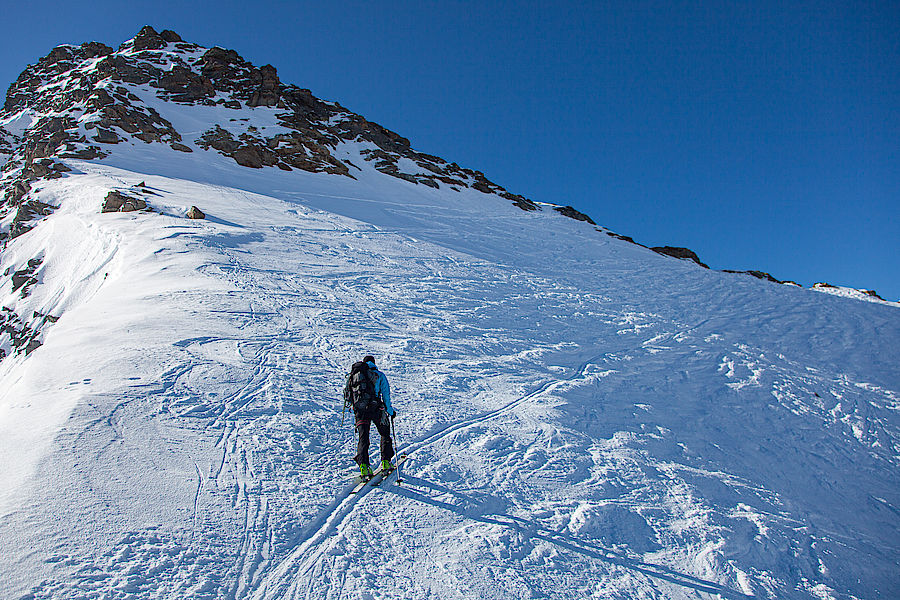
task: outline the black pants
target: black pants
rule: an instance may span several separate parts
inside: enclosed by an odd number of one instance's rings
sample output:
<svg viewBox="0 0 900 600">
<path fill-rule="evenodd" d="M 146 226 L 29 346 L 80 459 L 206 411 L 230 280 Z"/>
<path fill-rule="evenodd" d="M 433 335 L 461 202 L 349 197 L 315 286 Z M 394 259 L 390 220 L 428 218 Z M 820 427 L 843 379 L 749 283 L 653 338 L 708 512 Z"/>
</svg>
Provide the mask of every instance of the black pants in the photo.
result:
<svg viewBox="0 0 900 600">
<path fill-rule="evenodd" d="M 380 447 L 381 457 L 382 460 L 391 460 L 394 455 L 393 445 L 391 435 L 389 418 L 384 411 L 380 417 L 374 420 L 362 418 L 356 418 L 356 429 L 359 437 L 357 452 L 355 459 L 358 465 L 365 464 L 370 464 L 369 456 L 370 434 L 370 426 L 373 421 L 381 437 Z"/>
</svg>

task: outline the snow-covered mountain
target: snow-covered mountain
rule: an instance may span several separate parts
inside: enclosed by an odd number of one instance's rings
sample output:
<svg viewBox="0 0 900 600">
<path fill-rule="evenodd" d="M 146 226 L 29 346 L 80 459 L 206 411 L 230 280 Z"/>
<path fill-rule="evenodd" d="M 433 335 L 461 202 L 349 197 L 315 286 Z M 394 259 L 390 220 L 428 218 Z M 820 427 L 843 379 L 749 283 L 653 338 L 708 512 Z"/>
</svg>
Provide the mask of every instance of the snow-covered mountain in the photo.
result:
<svg viewBox="0 0 900 600">
<path fill-rule="evenodd" d="M 571 208 L 537 203 L 494 184 L 481 173 L 414 150 L 406 139 L 304 89 L 282 84 L 271 66 L 255 67 L 230 50 L 203 48 L 147 27 L 116 51 L 100 43 L 58 47 L 12 84 L 0 120 L 3 192 L 0 315 L 0 595 L 5 598 L 371 598 L 888 598 L 900 595 L 900 370 L 897 366 L 900 312 L 891 302 L 868 302 L 716 271 L 630 243 Z M 371 352 L 391 380 L 399 446 L 409 460 L 381 485 L 351 495 L 353 429 L 342 409 L 341 389 L 350 363 Z M 193 205 L 207 218 L 187 218 Z"/>
</svg>

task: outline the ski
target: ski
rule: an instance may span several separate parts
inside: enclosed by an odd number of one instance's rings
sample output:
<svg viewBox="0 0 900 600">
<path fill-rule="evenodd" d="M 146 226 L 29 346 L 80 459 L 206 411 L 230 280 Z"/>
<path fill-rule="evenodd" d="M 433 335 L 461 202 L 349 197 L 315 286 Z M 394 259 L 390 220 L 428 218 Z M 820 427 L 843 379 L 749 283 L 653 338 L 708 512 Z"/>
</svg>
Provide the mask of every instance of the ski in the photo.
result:
<svg viewBox="0 0 900 600">
<path fill-rule="evenodd" d="M 363 478 L 365 477 L 360 476 L 358 483 L 353 488 L 350 493 L 356 493 L 363 489 L 366 485 L 371 482 L 377 478 L 380 479 L 383 474 L 383 470 L 380 465 L 373 472 L 372 476 Z"/>
<path fill-rule="evenodd" d="M 384 477 L 388 475 L 396 469 L 408 456 L 404 454 L 399 456 L 396 463 L 386 473 L 380 465 L 374 470 L 372 476 L 364 479 L 359 480 L 357 484 L 350 491 L 351 494 L 357 493 L 363 489 L 367 484 L 371 484 L 374 487 L 381 483 Z"/>
<path fill-rule="evenodd" d="M 392 468 L 385 473 L 379 479 L 377 482 L 373 482 L 373 487 L 379 485 L 386 478 L 397 469 L 397 467 L 401 464 L 407 459 L 408 455 L 402 454 L 397 457 L 396 463 L 393 464 Z M 397 481 L 398 483 L 402 480 L 398 479 Z"/>
</svg>

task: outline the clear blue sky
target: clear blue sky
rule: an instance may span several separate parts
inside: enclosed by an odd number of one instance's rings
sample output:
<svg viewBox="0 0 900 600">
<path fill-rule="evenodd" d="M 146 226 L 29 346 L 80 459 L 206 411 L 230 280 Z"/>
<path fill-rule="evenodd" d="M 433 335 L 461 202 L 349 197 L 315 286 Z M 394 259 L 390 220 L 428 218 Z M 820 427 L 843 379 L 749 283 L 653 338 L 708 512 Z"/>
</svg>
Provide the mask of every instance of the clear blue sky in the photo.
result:
<svg viewBox="0 0 900 600">
<path fill-rule="evenodd" d="M 900 300 L 900 2 L 498 2 L 232 2 L 135 2 L 49 3 L 4 2 L 0 84 L 5 85 L 57 44 L 98 40 L 115 47 L 146 24 L 176 31 L 187 41 L 232 48 L 256 64 L 273 63 L 283 82 L 295 83 L 410 138 L 415 148 L 484 172 L 491 180 L 535 200 L 574 205 L 603 225 L 646 244 L 691 247 L 713 268 L 756 269 L 809 285 L 817 281 L 875 289 L 888 299 Z"/>
</svg>

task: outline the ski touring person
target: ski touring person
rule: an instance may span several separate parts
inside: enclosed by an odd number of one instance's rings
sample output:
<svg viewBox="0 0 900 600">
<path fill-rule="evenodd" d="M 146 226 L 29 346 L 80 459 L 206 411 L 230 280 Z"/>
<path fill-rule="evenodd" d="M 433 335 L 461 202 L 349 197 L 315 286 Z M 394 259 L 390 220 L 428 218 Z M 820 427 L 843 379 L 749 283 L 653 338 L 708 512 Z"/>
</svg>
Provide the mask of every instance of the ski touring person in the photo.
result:
<svg viewBox="0 0 900 600">
<path fill-rule="evenodd" d="M 360 469 L 361 477 L 368 478 L 374 474 L 369 462 L 370 426 L 374 422 L 381 438 L 380 443 L 381 465 L 383 471 L 387 472 L 393 468 L 391 461 L 394 455 L 394 450 L 391 435 L 391 420 L 398 413 L 391 407 L 389 383 L 385 374 L 378 370 L 373 356 L 367 355 L 360 361 L 353 364 L 344 389 L 345 407 L 352 407 L 355 419 L 355 428 L 358 435 L 357 453 L 355 459 Z"/>
</svg>

